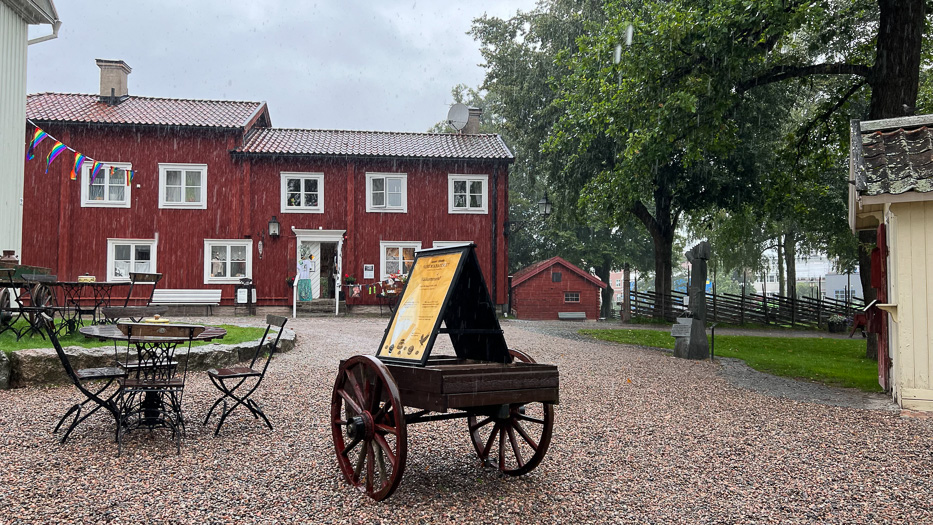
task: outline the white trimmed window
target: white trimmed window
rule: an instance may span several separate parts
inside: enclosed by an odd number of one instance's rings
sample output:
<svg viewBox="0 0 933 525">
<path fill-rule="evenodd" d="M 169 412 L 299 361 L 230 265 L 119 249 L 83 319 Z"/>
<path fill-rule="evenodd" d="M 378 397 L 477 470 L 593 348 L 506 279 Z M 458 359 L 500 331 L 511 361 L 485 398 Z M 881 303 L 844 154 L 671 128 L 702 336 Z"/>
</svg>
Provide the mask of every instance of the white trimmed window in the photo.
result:
<svg viewBox="0 0 933 525">
<path fill-rule="evenodd" d="M 204 280 L 205 284 L 238 284 L 241 278 L 252 278 L 252 240 L 209 240 L 205 241 Z"/>
<path fill-rule="evenodd" d="M 324 177 L 322 173 L 295 173 L 281 172 L 281 213 L 323 213 L 324 193 Z"/>
<path fill-rule="evenodd" d="M 421 242 L 390 242 L 380 242 L 381 264 L 380 263 L 381 272 L 381 279 L 386 279 L 390 274 L 407 273 L 411 268 L 413 264 L 415 256 L 415 252 L 421 248 Z"/>
<path fill-rule="evenodd" d="M 156 241 L 152 239 L 108 239 L 107 252 L 107 281 L 128 281 L 130 272 L 156 273 Z"/>
<path fill-rule="evenodd" d="M 128 163 L 104 163 L 92 181 L 93 167 L 93 162 L 85 161 L 81 168 L 81 189 L 82 207 L 103 207 L 130 208 L 131 186 L 127 184 L 127 170 L 132 170 L 132 165 Z"/>
<path fill-rule="evenodd" d="M 487 213 L 488 175 L 470 175 L 448 174 L 448 193 L 449 213 L 468 213 L 483 214 Z"/>
<path fill-rule="evenodd" d="M 207 164 L 159 164 L 159 208 L 206 209 L 207 179 Z"/>
<path fill-rule="evenodd" d="M 564 292 L 564 299 L 565 303 L 580 303 L 580 292 Z"/>
<path fill-rule="evenodd" d="M 407 213 L 407 173 L 366 173 L 366 202 L 367 212 L 384 212 Z"/>
</svg>

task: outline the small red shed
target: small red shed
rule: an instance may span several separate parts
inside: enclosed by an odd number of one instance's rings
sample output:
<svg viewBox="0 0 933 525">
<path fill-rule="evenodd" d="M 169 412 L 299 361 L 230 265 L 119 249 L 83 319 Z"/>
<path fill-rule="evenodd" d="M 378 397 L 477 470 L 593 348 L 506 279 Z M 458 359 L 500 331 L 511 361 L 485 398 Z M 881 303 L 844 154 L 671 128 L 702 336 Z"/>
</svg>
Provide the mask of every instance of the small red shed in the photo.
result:
<svg viewBox="0 0 933 525">
<path fill-rule="evenodd" d="M 600 290 L 608 286 L 600 280 L 558 256 L 538 262 L 517 272 L 512 278 L 511 289 L 511 308 L 516 318 L 538 320 L 575 319 L 582 320 L 599 318 L 600 310 Z"/>
</svg>

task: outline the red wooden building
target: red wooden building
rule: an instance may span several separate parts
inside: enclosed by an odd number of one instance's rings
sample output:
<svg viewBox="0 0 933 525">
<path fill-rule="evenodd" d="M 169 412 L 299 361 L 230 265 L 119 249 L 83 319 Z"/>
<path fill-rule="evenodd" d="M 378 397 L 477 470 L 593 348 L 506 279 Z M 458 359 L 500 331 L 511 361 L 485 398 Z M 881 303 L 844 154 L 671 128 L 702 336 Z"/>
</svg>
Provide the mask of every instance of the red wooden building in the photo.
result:
<svg viewBox="0 0 933 525">
<path fill-rule="evenodd" d="M 75 154 L 68 150 L 46 169 L 46 155 L 56 141 L 46 140 L 37 146 L 34 160 L 26 162 L 22 262 L 52 268 L 61 280 L 89 274 L 100 280 L 125 280 L 129 271 L 162 272 L 161 289 L 222 289 L 222 304 L 231 305 L 241 277 L 253 278 L 259 305 L 292 305 L 292 291 L 285 280 L 295 275 L 298 260 L 306 254 L 314 255 L 311 279 L 314 297 L 332 297 L 340 279 L 333 276 L 352 275 L 363 288 L 357 303 L 377 304 L 369 286 L 407 268 L 417 249 L 464 242 L 475 242 L 487 284 L 498 305 L 507 301 L 507 247 L 503 230 L 507 215 L 508 167 L 514 156 L 498 135 L 339 131 L 273 128 L 266 103 L 130 97 L 125 87 L 129 67 L 121 61 L 97 61 L 101 69 L 101 95 L 30 94 L 27 104 L 27 140 L 31 140 L 36 125 L 69 148 L 105 164 L 94 178 L 88 161 L 74 180 L 69 180 Z M 274 224 L 282 233 L 273 236 Z"/>
<path fill-rule="evenodd" d="M 517 272 L 512 279 L 512 301 L 511 308 L 515 316 L 522 319 L 543 320 L 570 319 L 580 319 L 597 320 L 600 314 L 600 290 L 608 286 L 599 279 L 560 257 L 554 257 L 547 260 L 538 262 Z"/>
</svg>

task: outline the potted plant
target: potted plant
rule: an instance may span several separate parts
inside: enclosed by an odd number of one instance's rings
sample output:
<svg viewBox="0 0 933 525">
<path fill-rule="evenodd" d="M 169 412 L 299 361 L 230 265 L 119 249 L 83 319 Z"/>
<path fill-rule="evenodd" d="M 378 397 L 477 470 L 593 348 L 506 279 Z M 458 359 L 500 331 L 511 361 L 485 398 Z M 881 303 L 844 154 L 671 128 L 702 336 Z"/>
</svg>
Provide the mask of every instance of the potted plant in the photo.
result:
<svg viewBox="0 0 933 525">
<path fill-rule="evenodd" d="M 846 319 L 844 316 L 837 314 L 831 314 L 828 319 L 828 328 L 830 333 L 835 333 L 844 332 L 846 325 Z"/>
<path fill-rule="evenodd" d="M 290 277 L 286 277 L 285 281 L 287 285 L 289 288 L 293 288 L 294 286 L 294 276 L 288 276 Z"/>
<path fill-rule="evenodd" d="M 343 280 L 344 284 L 348 285 L 352 285 L 356 283 L 356 279 L 355 276 L 349 274 L 345 274 Z"/>
</svg>

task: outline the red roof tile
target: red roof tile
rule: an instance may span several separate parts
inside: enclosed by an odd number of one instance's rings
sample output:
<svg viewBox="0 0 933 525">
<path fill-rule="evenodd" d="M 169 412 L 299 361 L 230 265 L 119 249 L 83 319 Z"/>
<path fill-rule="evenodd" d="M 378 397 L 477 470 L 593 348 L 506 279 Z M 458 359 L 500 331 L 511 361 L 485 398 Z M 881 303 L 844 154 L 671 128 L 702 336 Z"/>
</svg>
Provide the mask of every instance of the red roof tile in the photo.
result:
<svg viewBox="0 0 933 525">
<path fill-rule="evenodd" d="M 230 128 L 246 128 L 251 118 L 259 111 L 267 111 L 264 102 L 245 102 L 173 99 L 131 96 L 114 106 L 99 102 L 99 95 L 44 93 L 27 96 L 27 118 L 42 121 L 86 122 L 95 123 Z"/>
<path fill-rule="evenodd" d="M 429 158 L 493 159 L 513 160 L 514 156 L 499 136 L 494 134 L 477 134 L 473 135 L 455 134 L 355 131 L 257 128 L 249 132 L 243 146 L 235 151 L 244 154 L 371 156 Z"/>
</svg>

